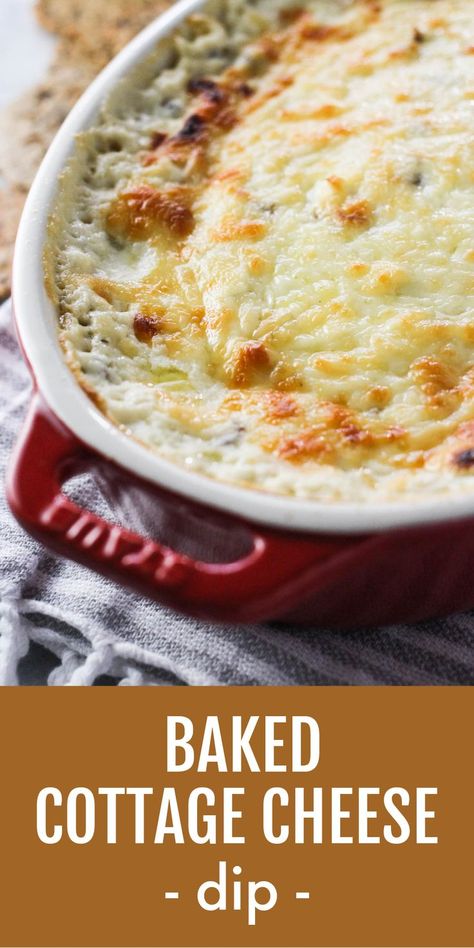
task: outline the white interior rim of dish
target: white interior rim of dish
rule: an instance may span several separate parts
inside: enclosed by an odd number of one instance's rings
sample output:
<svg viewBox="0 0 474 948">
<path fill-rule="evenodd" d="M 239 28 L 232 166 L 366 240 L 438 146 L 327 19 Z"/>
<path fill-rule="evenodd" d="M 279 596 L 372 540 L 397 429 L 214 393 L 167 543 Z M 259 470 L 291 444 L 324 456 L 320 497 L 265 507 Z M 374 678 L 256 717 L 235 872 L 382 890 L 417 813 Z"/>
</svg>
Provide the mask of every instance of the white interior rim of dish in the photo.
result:
<svg viewBox="0 0 474 948">
<path fill-rule="evenodd" d="M 17 326 L 25 353 L 34 373 L 38 387 L 50 409 L 80 440 L 96 452 L 149 481 L 201 503 L 260 524 L 308 533 L 358 534 L 465 518 L 474 517 L 474 497 L 422 500 L 415 502 L 326 504 L 235 487 L 186 470 L 163 459 L 122 432 L 102 415 L 82 390 L 65 363 L 58 339 L 56 311 L 45 290 L 43 272 L 43 252 L 48 218 L 56 196 L 58 179 L 74 148 L 74 136 L 92 124 L 103 101 L 119 79 L 152 50 L 157 41 L 171 32 L 189 14 L 203 5 L 203 0 L 182 0 L 142 31 L 97 77 L 69 114 L 54 140 L 39 170 L 26 203 L 17 238 L 13 271 L 14 303 Z"/>
</svg>

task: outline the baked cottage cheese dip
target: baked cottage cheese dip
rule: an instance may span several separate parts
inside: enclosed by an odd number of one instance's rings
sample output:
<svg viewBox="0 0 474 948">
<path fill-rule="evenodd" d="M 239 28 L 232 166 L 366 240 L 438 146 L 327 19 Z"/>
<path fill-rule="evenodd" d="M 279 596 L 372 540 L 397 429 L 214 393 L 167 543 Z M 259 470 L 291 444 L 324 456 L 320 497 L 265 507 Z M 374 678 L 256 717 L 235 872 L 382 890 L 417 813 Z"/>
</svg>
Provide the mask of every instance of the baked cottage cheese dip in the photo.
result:
<svg viewBox="0 0 474 948">
<path fill-rule="evenodd" d="M 474 20 L 471 0 L 209 0 L 113 91 L 92 128 L 79 137 L 50 222 L 45 264 L 47 285 L 57 307 L 60 338 L 66 358 L 79 383 L 109 419 L 164 458 L 212 478 L 260 490 L 328 502 L 424 499 L 474 491 Z"/>
</svg>

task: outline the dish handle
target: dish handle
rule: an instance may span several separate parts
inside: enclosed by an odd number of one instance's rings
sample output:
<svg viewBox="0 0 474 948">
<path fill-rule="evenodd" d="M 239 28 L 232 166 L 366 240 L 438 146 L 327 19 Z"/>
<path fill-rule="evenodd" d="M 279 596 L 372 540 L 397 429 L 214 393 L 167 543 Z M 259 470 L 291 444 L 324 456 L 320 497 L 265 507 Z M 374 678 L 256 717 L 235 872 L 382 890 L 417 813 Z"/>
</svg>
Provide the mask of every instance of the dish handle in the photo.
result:
<svg viewBox="0 0 474 948">
<path fill-rule="evenodd" d="M 220 564 L 201 562 L 104 519 L 74 503 L 62 490 L 64 481 L 98 457 L 61 424 L 36 392 L 10 465 L 7 481 L 7 495 L 12 512 L 27 531 L 57 553 L 77 561 L 149 597 L 193 616 L 227 622 L 268 620 L 286 614 L 313 582 L 315 572 L 338 553 L 354 545 L 354 538 L 332 538 L 310 539 L 244 523 L 252 538 L 252 549 L 236 562 Z M 121 477 L 133 477 L 122 469 Z M 229 515 L 229 523 L 241 522 Z"/>
</svg>

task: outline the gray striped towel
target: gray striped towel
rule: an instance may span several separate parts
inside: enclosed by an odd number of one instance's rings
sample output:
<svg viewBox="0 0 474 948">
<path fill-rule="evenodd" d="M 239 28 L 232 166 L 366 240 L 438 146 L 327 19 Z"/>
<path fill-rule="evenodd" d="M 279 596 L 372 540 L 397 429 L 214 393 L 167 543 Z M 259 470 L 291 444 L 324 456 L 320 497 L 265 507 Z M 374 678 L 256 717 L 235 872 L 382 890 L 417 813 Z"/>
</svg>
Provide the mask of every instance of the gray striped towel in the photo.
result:
<svg viewBox="0 0 474 948">
<path fill-rule="evenodd" d="M 121 684 L 274 685 L 474 685 L 474 615 L 459 615 L 444 621 L 346 633 L 317 628 L 293 628 L 285 626 L 218 627 L 206 622 L 180 617 L 66 560 L 52 556 L 23 532 L 9 513 L 2 490 L 0 500 L 0 684 L 16 684 L 32 642 L 44 647 L 55 657 L 48 679 L 49 685 L 92 685 L 106 674 Z M 30 396 L 29 380 L 12 331 L 10 305 L 0 308 L 0 462 L 3 473 Z M 126 517 L 129 526 L 140 527 L 146 514 L 137 495 L 115 496 L 104 479 L 98 492 L 96 483 L 83 476 L 75 486 L 84 504 L 111 516 Z"/>
</svg>

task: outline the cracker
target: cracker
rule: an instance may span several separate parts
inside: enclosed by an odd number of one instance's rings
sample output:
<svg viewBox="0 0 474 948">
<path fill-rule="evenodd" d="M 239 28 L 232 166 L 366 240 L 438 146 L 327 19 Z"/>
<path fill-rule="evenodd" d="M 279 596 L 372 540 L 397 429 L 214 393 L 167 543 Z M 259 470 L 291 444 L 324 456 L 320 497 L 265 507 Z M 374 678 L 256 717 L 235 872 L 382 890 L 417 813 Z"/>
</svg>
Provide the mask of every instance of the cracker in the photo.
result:
<svg viewBox="0 0 474 948">
<path fill-rule="evenodd" d="M 52 138 L 68 113 L 70 108 L 80 93 L 84 80 L 84 76 L 80 69 L 59 67 L 53 65 L 46 81 L 23 95 L 0 114 L 0 173 L 5 181 L 14 186 L 26 189 L 30 186 L 39 164 Z"/>
<path fill-rule="evenodd" d="M 93 72 L 98 71 L 138 32 L 170 5 L 169 0 L 110 0 L 106 3 L 101 4 L 94 0 L 37 0 L 37 16 L 44 27 L 60 36 L 63 49 L 68 51 L 76 60 L 86 61 Z"/>
<path fill-rule="evenodd" d="M 36 11 L 40 23 L 47 29 L 58 36 L 58 44 L 53 61 L 42 83 L 25 94 L 0 114 L 0 170 L 2 211 L 0 217 L 0 294 L 4 297 L 8 295 L 12 245 L 25 195 L 31 184 L 39 164 L 56 132 L 76 100 L 98 72 L 134 35 L 170 5 L 170 0 L 107 0 L 107 4 L 94 0 L 37 0 Z"/>
<path fill-rule="evenodd" d="M 0 189 L 0 302 L 7 298 L 10 292 L 10 277 L 14 242 L 18 223 L 26 195 L 25 191 L 15 188 Z"/>
</svg>

